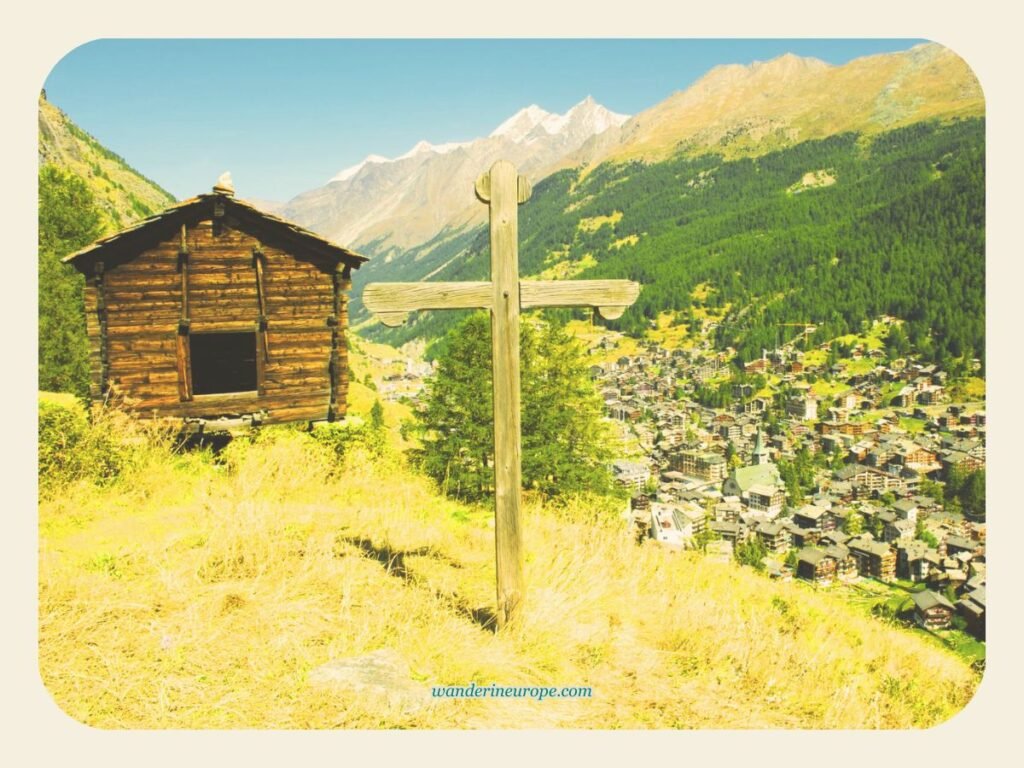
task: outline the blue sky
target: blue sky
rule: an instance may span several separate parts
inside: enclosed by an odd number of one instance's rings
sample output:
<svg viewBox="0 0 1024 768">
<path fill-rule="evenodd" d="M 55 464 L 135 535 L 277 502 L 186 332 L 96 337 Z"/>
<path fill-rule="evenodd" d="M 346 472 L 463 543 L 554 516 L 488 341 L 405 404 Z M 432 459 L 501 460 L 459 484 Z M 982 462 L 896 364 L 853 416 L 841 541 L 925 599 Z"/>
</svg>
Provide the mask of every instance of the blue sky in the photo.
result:
<svg viewBox="0 0 1024 768">
<path fill-rule="evenodd" d="M 588 95 L 616 112 L 634 114 L 685 88 L 715 65 L 765 60 L 790 52 L 839 64 L 860 56 L 905 49 L 921 40 L 783 40 L 176 40 L 96 40 L 70 51 L 54 66 L 45 83 L 48 98 L 83 128 L 180 199 L 208 190 L 222 171 L 231 170 L 240 197 L 282 200 L 323 184 L 338 171 L 373 153 L 391 157 L 404 153 L 422 138 L 434 143 L 467 140 L 486 135 L 515 111 L 534 102 L 549 111 L 562 112 Z"/>
</svg>

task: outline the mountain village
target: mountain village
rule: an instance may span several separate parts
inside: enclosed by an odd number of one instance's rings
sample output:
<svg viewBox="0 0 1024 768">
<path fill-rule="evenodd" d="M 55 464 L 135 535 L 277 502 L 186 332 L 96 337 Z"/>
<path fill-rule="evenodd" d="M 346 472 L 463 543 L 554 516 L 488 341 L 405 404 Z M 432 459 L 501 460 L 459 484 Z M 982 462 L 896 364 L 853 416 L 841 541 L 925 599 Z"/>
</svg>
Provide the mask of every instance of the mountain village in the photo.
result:
<svg viewBox="0 0 1024 768">
<path fill-rule="evenodd" d="M 867 343 L 855 344 L 848 360 L 827 365 L 832 342 L 806 354 L 797 343 L 784 344 L 746 365 L 741 375 L 733 364 L 734 350 L 715 351 L 709 340 L 689 349 L 671 349 L 646 340 L 632 354 L 617 355 L 623 336 L 606 330 L 590 345 L 590 373 L 604 400 L 607 417 L 640 452 L 612 463 L 614 478 L 632 495 L 624 516 L 639 542 L 650 539 L 670 548 L 703 550 L 708 557 L 730 560 L 746 549 L 761 560 L 757 565 L 772 579 L 803 581 L 817 588 L 848 589 L 854 594 L 895 595 L 896 613 L 930 631 L 958 625 L 982 641 L 985 635 L 986 583 L 985 514 L 954 508 L 935 492 L 945 482 L 985 468 L 986 418 L 983 401 L 950 402 L 949 373 L 905 358 L 888 359 L 884 350 Z M 417 403 L 432 366 L 404 358 L 381 361 L 391 365 L 378 390 L 385 400 Z M 800 455 L 813 470 L 813 481 L 804 500 L 794 498 L 780 472 L 780 463 L 794 464 Z M 732 382 L 730 406 L 713 408 L 698 401 L 702 387 Z M 875 329 L 894 322 L 884 317 Z"/>
<path fill-rule="evenodd" d="M 853 361 L 874 361 L 855 375 L 839 362 L 828 369 L 802 362 L 803 354 L 788 346 L 745 365 L 745 374 L 770 378 L 790 394 L 769 395 L 750 384 L 732 385 L 733 407 L 709 408 L 694 399 L 698 386 L 725 373 L 731 354 L 700 350 L 671 350 L 647 344 L 640 353 L 591 367 L 611 416 L 636 435 L 646 454 L 642 460 L 620 460 L 613 466 L 618 481 L 632 490 L 631 515 L 636 534 L 675 547 L 703 547 L 710 556 L 731 558 L 735 549 L 755 542 L 764 553 L 761 564 L 772 578 L 805 580 L 820 587 L 870 580 L 903 586 L 913 598 L 915 622 L 930 629 L 949 627 L 957 614 L 972 634 L 984 638 L 985 584 L 985 518 L 954 510 L 924 491 L 922 486 L 984 468 L 986 423 L 983 403 L 949 404 L 944 389 L 948 373 L 900 358 L 887 364 L 880 350 L 853 349 Z M 778 461 L 795 462 L 798 453 L 817 458 L 807 500 L 794 499 L 779 472 Z M 819 397 L 814 382 L 822 382 L 836 394 Z"/>
</svg>

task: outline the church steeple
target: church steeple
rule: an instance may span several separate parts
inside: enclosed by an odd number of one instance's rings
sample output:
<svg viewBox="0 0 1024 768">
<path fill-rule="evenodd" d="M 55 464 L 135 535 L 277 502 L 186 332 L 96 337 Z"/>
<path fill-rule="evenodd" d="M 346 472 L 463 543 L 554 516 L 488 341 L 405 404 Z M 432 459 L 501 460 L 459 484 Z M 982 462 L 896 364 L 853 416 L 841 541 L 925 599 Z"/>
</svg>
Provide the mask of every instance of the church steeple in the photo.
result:
<svg viewBox="0 0 1024 768">
<path fill-rule="evenodd" d="M 752 463 L 755 465 L 769 464 L 771 462 L 769 453 L 764 444 L 761 430 L 759 429 L 756 435 L 752 456 Z"/>
</svg>

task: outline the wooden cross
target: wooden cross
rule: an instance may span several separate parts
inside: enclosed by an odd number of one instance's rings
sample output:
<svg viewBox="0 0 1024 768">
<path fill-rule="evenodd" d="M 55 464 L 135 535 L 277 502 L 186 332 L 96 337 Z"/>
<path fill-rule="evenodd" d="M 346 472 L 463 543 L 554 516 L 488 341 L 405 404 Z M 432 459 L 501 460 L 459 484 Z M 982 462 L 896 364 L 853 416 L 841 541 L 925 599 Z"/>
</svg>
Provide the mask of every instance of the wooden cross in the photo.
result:
<svg viewBox="0 0 1024 768">
<path fill-rule="evenodd" d="M 490 207 L 491 282 L 376 283 L 365 286 L 362 303 L 385 325 L 400 326 L 411 311 L 446 309 L 489 309 L 491 314 L 494 424 L 496 573 L 497 577 L 497 625 L 500 630 L 516 616 L 524 597 L 520 521 L 521 479 L 521 448 L 519 318 L 521 308 L 591 306 L 608 319 L 618 318 L 638 297 L 639 284 L 623 280 L 565 281 L 520 281 L 518 271 L 518 224 L 517 205 L 528 201 L 532 188 L 508 161 L 499 160 L 475 182 L 476 196 Z"/>
</svg>

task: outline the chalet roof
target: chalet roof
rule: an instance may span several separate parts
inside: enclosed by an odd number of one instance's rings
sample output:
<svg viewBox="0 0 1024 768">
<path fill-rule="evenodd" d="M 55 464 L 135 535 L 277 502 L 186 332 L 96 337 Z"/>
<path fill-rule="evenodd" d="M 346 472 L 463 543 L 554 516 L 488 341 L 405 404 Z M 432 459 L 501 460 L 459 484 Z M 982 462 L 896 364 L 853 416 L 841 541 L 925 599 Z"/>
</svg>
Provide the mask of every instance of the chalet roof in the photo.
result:
<svg viewBox="0 0 1024 768">
<path fill-rule="evenodd" d="M 954 536 L 948 536 L 945 541 L 947 547 L 952 546 L 956 548 L 964 549 L 972 552 L 978 548 L 977 542 L 958 536 L 952 535 Z"/>
<path fill-rule="evenodd" d="M 81 271 L 87 271 L 95 261 L 108 259 L 119 261 L 133 259 L 139 252 L 161 240 L 172 237 L 177 227 L 185 221 L 213 218 L 216 203 L 224 206 L 224 215 L 264 231 L 269 239 L 276 238 L 294 247 L 301 247 L 319 255 L 332 257 L 356 269 L 369 258 L 335 244 L 298 225 L 258 209 L 246 201 L 234 198 L 233 195 L 215 191 L 211 194 L 202 194 L 175 204 L 112 235 L 103 238 L 65 257 L 63 261 L 71 264 Z"/>
<path fill-rule="evenodd" d="M 889 545 L 862 536 L 858 538 L 849 540 L 847 544 L 850 550 L 866 553 L 880 557 L 883 557 L 889 554 L 891 550 Z"/>
<path fill-rule="evenodd" d="M 895 523 L 898 518 L 896 514 L 890 510 L 879 510 L 875 516 L 876 518 L 884 523 Z"/>
<path fill-rule="evenodd" d="M 984 612 L 986 605 L 986 591 L 984 586 L 976 588 L 963 596 L 958 602 L 974 610 L 979 613 Z"/>
<path fill-rule="evenodd" d="M 795 514 L 809 519 L 818 520 L 826 513 L 826 509 L 813 505 L 805 505 L 798 510 Z"/>
<path fill-rule="evenodd" d="M 925 611 L 937 606 L 941 606 L 954 611 L 954 606 L 942 595 L 930 590 L 924 590 L 924 591 L 913 594 L 912 598 L 915 604 L 920 610 Z"/>
<path fill-rule="evenodd" d="M 845 560 L 849 555 L 849 549 L 845 545 L 839 544 L 835 544 L 826 547 L 825 550 L 826 554 L 832 557 L 838 561 L 841 560 Z"/>
<path fill-rule="evenodd" d="M 823 545 L 845 545 L 846 543 L 852 537 L 838 529 L 835 529 L 822 534 L 818 542 Z"/>
<path fill-rule="evenodd" d="M 808 547 L 801 550 L 797 556 L 798 561 L 803 561 L 815 566 L 823 559 L 826 557 L 833 557 L 826 552 L 820 549 L 812 547 Z"/>
<path fill-rule="evenodd" d="M 933 548 L 929 547 L 925 542 L 916 539 L 906 542 L 897 542 L 896 548 L 905 550 L 907 560 L 911 562 L 924 559 L 928 560 L 937 564 L 939 560 L 937 551 Z"/>
<path fill-rule="evenodd" d="M 712 521 L 707 525 L 711 530 L 717 533 L 723 533 L 738 534 L 740 530 L 740 527 L 738 523 L 730 521 Z"/>
</svg>

